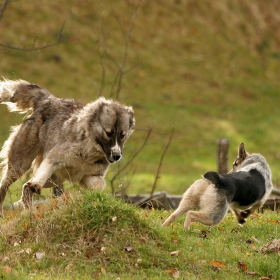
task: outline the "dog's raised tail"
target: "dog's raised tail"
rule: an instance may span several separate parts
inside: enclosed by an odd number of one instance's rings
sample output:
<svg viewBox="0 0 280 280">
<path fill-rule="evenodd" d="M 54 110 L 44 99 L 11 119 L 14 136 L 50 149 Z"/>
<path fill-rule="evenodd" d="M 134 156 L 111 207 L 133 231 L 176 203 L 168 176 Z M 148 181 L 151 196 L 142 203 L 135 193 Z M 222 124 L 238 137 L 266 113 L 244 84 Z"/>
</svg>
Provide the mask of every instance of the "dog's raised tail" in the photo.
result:
<svg viewBox="0 0 280 280">
<path fill-rule="evenodd" d="M 211 171 L 206 173 L 205 173 L 203 177 L 211 182 L 217 187 L 219 187 L 220 183 L 220 178 L 218 173 L 216 172 Z"/>
<path fill-rule="evenodd" d="M 28 82 L 23 80 L 14 80 L 16 81 L 4 79 L 0 83 L 0 103 L 5 103 L 8 107 L 10 111 L 15 111 L 24 113 L 31 109 L 35 108 L 37 103 L 42 100 L 48 98 L 52 96 L 47 90 L 37 85 Z"/>
</svg>

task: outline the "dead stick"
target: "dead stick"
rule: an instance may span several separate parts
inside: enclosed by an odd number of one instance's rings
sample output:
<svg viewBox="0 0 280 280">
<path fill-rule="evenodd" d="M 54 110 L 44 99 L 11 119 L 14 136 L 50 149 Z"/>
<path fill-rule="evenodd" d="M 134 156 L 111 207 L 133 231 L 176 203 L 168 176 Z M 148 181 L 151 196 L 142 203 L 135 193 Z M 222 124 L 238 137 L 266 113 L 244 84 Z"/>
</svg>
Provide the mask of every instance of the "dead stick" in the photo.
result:
<svg viewBox="0 0 280 280">
<path fill-rule="evenodd" d="M 172 131 L 171 131 L 169 139 L 167 143 L 160 159 L 160 160 L 156 174 L 155 179 L 153 184 L 152 189 L 150 196 L 150 200 L 153 196 L 154 192 L 156 188 L 156 186 L 159 176 L 163 160 L 167 151 L 169 147 L 170 146 L 174 131 L 174 128 L 172 128 Z"/>
</svg>

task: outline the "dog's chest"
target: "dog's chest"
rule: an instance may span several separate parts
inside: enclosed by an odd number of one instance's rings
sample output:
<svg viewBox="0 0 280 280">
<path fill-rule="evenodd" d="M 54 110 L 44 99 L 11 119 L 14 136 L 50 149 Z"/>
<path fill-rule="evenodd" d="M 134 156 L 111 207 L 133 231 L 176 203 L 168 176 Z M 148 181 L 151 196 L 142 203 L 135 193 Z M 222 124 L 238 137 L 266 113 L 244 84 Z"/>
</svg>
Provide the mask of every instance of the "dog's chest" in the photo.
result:
<svg viewBox="0 0 280 280">
<path fill-rule="evenodd" d="M 105 166 L 100 166 L 98 169 L 95 165 L 94 168 L 84 168 L 66 167 L 58 169 L 55 173 L 55 175 L 63 181 L 67 180 L 68 181 L 75 182 L 79 182 L 86 176 L 105 176 L 107 170 L 108 169 L 103 167 Z"/>
<path fill-rule="evenodd" d="M 85 159 L 81 157 L 77 157 L 75 161 L 68 165 L 67 164 L 61 167 L 55 171 L 55 175 L 61 179 L 62 180 L 66 180 L 70 181 L 77 182 L 81 181 L 84 176 L 105 176 L 106 173 L 109 165 L 105 158 L 100 158 L 98 159 L 95 157 Z"/>
</svg>

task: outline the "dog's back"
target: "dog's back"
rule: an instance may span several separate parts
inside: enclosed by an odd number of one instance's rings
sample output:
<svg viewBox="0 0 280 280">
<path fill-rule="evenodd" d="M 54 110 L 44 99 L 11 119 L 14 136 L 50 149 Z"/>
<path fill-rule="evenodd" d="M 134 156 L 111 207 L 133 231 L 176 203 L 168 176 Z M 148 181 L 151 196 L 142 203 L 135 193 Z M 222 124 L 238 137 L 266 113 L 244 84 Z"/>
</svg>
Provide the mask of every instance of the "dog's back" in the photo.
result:
<svg viewBox="0 0 280 280">
<path fill-rule="evenodd" d="M 229 203 L 236 203 L 241 206 L 248 206 L 262 199 L 264 195 L 266 195 L 271 192 L 273 185 L 271 179 L 271 171 L 265 159 L 262 155 L 258 154 L 251 154 L 244 159 L 239 168 L 236 172 L 225 174 L 219 174 L 215 172 L 207 172 L 204 177 L 213 183 L 217 188 L 226 190 L 227 194 L 227 198 Z"/>
<path fill-rule="evenodd" d="M 250 172 L 241 171 L 234 173 L 226 174 L 222 175 L 215 172 L 207 172 L 203 177 L 207 179 L 212 182 L 215 186 L 217 188 L 225 191 L 228 203 L 232 203 L 237 204 L 241 207 L 247 207 L 252 204 L 259 200 L 264 196 L 266 187 L 265 184 L 265 180 L 263 176 L 257 169 L 252 169 L 248 171 Z"/>
</svg>

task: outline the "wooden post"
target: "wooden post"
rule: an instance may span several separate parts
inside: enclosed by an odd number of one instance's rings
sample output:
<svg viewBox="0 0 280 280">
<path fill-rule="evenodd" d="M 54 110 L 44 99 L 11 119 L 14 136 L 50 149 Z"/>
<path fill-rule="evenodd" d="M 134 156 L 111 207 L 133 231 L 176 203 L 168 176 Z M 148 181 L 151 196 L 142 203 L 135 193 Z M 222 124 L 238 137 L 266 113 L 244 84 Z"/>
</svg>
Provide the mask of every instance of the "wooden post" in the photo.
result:
<svg viewBox="0 0 280 280">
<path fill-rule="evenodd" d="M 225 138 L 222 138 L 217 140 L 217 153 L 218 169 L 218 173 L 220 174 L 224 174 L 228 173 L 228 155 L 229 143 L 229 139 Z"/>
</svg>

